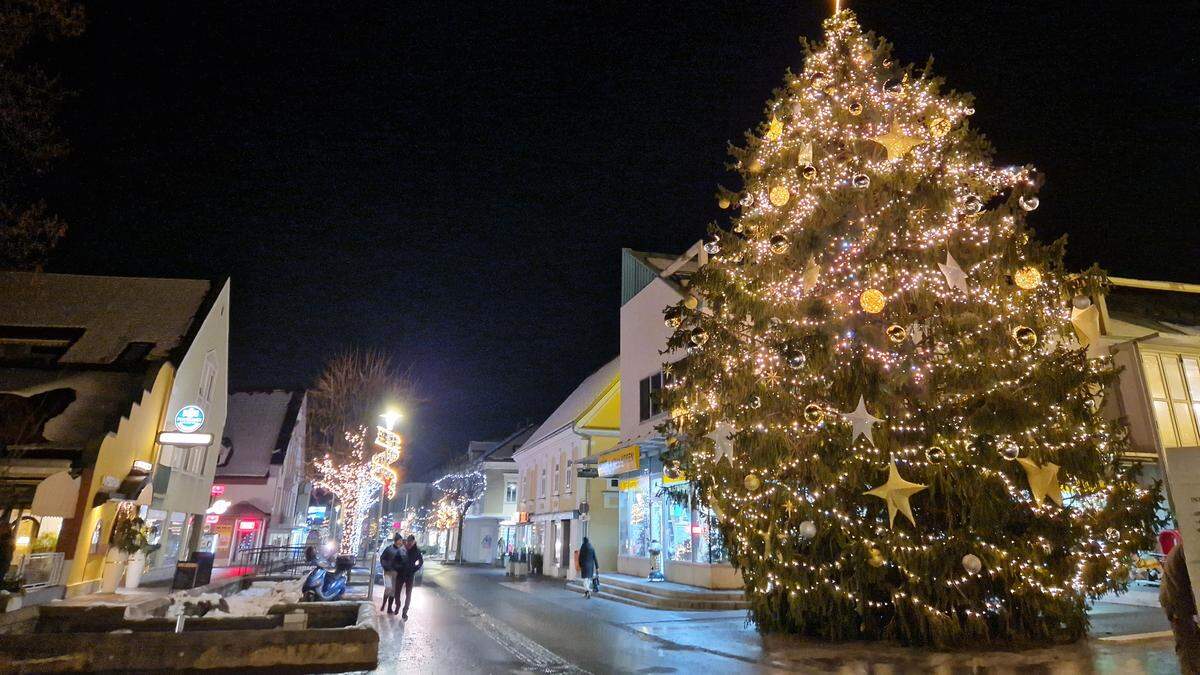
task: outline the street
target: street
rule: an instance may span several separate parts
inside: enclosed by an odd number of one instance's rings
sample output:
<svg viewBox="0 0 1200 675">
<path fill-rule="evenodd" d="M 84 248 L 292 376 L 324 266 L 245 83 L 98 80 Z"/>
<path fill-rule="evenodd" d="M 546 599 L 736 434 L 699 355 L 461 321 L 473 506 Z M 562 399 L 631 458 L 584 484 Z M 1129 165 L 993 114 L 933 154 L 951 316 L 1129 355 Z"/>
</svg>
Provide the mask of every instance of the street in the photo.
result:
<svg viewBox="0 0 1200 675">
<path fill-rule="evenodd" d="M 891 672 L 917 672 L 908 652 L 861 646 L 828 647 L 777 640 L 762 641 L 741 611 L 685 612 L 643 609 L 600 599 L 589 599 L 564 589 L 560 580 L 512 582 L 495 568 L 444 566 L 431 562 L 425 572 L 425 585 L 415 588 L 408 623 L 393 615 L 380 615 L 380 662 L 376 673 L 655 673 L 870 672 L 881 668 Z M 1137 639 L 1129 641 L 1099 640 L 1043 652 L 1037 659 L 1044 672 L 1052 661 L 1055 673 L 1178 673 L 1170 639 Z M 1166 625 L 1158 609 L 1102 603 L 1093 611 L 1093 634 L 1096 638 L 1162 631 Z M 994 672 L 1008 672 L 1029 665 L 1022 654 L 976 659 Z"/>
</svg>

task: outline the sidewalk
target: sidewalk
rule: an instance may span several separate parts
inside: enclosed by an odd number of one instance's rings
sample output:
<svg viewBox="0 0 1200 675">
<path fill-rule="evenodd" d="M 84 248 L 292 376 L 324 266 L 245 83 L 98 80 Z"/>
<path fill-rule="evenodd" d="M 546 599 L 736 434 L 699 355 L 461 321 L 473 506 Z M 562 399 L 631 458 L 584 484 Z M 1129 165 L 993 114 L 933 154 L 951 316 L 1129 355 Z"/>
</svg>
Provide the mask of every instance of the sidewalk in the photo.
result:
<svg viewBox="0 0 1200 675">
<path fill-rule="evenodd" d="M 168 595 L 174 592 L 171 587 L 173 579 L 168 578 L 149 582 L 136 589 L 118 588 L 115 593 L 91 593 L 53 601 L 56 606 L 123 606 L 132 608 L 135 612 L 149 610 L 163 603 Z M 214 568 L 208 585 L 217 584 L 248 574 L 253 569 L 248 567 Z"/>
</svg>

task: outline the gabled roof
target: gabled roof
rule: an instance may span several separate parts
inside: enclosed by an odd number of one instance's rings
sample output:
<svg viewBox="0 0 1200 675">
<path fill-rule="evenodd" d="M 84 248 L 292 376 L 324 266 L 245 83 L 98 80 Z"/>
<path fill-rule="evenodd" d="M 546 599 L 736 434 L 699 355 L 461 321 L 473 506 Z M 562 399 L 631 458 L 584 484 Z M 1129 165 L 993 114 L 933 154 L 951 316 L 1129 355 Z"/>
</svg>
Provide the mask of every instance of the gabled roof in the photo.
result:
<svg viewBox="0 0 1200 675">
<path fill-rule="evenodd" d="M 300 391 L 275 390 L 236 392 L 230 395 L 224 435 L 230 441 L 230 450 L 223 464 L 219 464 L 216 469 L 216 476 L 266 476 L 272 463 L 280 463 L 287 448 L 304 393 Z M 273 461 L 277 455 L 280 461 Z"/>
<path fill-rule="evenodd" d="M 596 399 L 605 392 L 620 373 L 619 357 L 612 360 L 590 375 L 562 402 L 544 423 L 539 426 L 522 447 L 522 449 L 529 448 L 562 429 L 573 425 L 591 406 Z"/>
<path fill-rule="evenodd" d="M 639 251 L 623 247 L 622 252 L 621 278 L 622 306 L 635 296 L 656 278 L 661 278 L 683 295 L 691 275 L 699 269 L 699 262 L 693 257 L 680 261 L 689 254 L 683 256 Z"/>
<path fill-rule="evenodd" d="M 480 457 L 480 461 L 511 461 L 514 453 L 524 445 L 537 428 L 537 424 L 528 424 L 502 440 L 491 445 Z"/>
</svg>

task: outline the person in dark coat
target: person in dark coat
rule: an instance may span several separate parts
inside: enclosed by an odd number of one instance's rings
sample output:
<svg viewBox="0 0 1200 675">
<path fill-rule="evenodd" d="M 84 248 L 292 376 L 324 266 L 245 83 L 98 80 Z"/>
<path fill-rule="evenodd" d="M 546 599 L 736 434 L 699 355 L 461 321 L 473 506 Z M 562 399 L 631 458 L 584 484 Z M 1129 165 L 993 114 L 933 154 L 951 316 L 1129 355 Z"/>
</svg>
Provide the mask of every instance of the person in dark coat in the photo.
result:
<svg viewBox="0 0 1200 675">
<path fill-rule="evenodd" d="M 1196 622 L 1197 608 L 1191 585 L 1182 543 L 1172 548 L 1165 561 L 1160 589 L 1160 603 L 1171 624 L 1176 639 L 1176 651 L 1182 673 L 1186 675 L 1200 675 L 1200 630 Z"/>
<path fill-rule="evenodd" d="M 581 545 L 578 554 L 580 576 L 584 580 L 585 588 L 585 598 L 590 598 L 591 593 L 595 590 L 598 585 L 598 562 L 595 550 L 587 537 L 583 537 Z"/>
<path fill-rule="evenodd" d="M 379 611 L 385 611 L 390 614 L 395 614 L 398 610 L 396 599 L 397 560 L 401 555 L 402 546 L 400 533 L 396 533 L 391 544 L 384 549 L 380 556 L 380 563 L 382 571 L 384 589 L 383 602 Z"/>
<path fill-rule="evenodd" d="M 402 584 L 404 592 L 404 600 L 402 612 L 402 619 L 407 620 L 414 580 L 416 575 L 423 566 L 423 557 L 419 548 L 416 544 L 416 538 L 411 533 L 405 540 L 403 549 L 398 559 L 402 561 L 398 567 L 396 586 L 397 601 Z"/>
</svg>

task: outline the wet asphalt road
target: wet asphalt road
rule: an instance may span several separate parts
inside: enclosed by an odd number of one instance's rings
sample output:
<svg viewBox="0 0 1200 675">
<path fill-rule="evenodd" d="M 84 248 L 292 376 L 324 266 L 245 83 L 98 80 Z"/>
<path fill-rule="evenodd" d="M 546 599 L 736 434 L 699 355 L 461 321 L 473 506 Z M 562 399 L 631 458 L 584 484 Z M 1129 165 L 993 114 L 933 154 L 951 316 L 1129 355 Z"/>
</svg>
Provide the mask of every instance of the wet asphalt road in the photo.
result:
<svg viewBox="0 0 1200 675">
<path fill-rule="evenodd" d="M 561 580 L 511 582 L 498 569 L 444 566 L 432 562 L 425 570 L 426 585 L 415 588 L 408 622 L 394 615 L 380 614 L 380 649 L 378 673 L 700 673 L 705 674 L 784 672 L 893 673 L 916 671 L 878 660 L 874 649 L 833 648 L 832 653 L 813 660 L 780 649 L 767 653 L 742 612 L 681 612 L 642 609 L 600 599 L 588 600 L 563 588 Z M 1169 639 L 1127 644 L 1095 642 L 1080 662 L 1059 664 L 1054 673 L 1121 673 L 1154 675 L 1179 672 Z M 1140 633 L 1164 628 L 1161 610 L 1111 605 L 1093 615 L 1093 635 Z M 1008 664 L 995 672 L 1051 673 Z"/>
<path fill-rule="evenodd" d="M 747 654 L 740 658 L 708 650 L 702 643 L 719 639 L 719 626 L 734 623 L 742 630 L 744 612 L 667 612 L 641 609 L 601 600 L 589 600 L 562 588 L 561 582 L 507 582 L 500 570 L 444 567 L 434 564 L 427 566 L 424 586 L 415 588 L 408 622 L 395 615 L 381 615 L 379 673 L 663 673 L 684 672 L 735 673 L 764 671 L 753 663 L 759 654 Z M 704 636 L 700 644 L 690 645 L 672 640 L 682 634 Z"/>
</svg>

